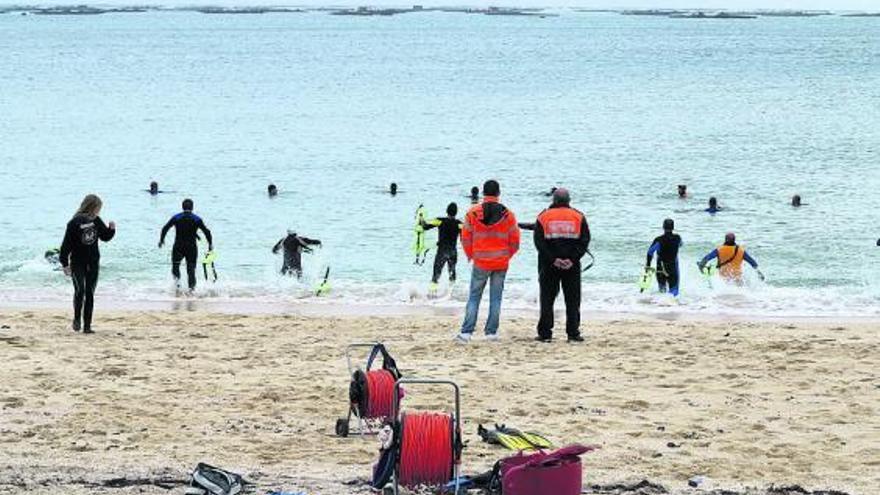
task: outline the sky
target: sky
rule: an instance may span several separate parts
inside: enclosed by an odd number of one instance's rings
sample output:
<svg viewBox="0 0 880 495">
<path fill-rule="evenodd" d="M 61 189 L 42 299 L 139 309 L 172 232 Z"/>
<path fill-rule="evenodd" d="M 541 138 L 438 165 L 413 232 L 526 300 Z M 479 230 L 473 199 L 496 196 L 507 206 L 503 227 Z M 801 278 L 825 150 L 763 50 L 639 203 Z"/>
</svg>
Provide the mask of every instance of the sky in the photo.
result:
<svg viewBox="0 0 880 495">
<path fill-rule="evenodd" d="M 0 4 L 18 3 L 23 4 L 56 5 L 67 5 L 85 3 L 96 5 L 126 5 L 139 4 L 162 5 L 296 5 L 310 6 L 331 5 L 402 5 L 419 4 L 427 6 L 452 5 L 485 6 L 493 5 L 527 7 L 546 6 L 558 6 L 582 8 L 698 8 L 751 9 L 796 9 L 805 10 L 812 9 L 880 11 L 880 0 L 490 0 L 323 0 L 80 0 L 0 0 Z"/>
</svg>

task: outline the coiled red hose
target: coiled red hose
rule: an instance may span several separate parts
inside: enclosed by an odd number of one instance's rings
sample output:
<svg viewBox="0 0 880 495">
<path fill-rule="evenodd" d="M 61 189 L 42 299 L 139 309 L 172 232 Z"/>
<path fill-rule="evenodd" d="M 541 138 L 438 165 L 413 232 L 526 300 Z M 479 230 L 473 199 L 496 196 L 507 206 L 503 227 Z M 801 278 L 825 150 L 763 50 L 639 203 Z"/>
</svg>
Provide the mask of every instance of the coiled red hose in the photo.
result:
<svg viewBox="0 0 880 495">
<path fill-rule="evenodd" d="M 404 413 L 401 420 L 401 439 L 399 465 L 399 473 L 400 483 L 408 489 L 423 485 L 435 486 L 447 483 L 453 476 L 454 457 L 453 438 L 453 420 L 450 415 L 442 413 Z"/>
<path fill-rule="evenodd" d="M 374 370 L 366 372 L 367 392 L 368 403 L 367 405 L 366 418 L 374 419 L 377 418 L 388 418 L 392 415 L 393 393 L 396 380 L 394 376 L 390 371 L 382 369 L 383 370 Z"/>
</svg>

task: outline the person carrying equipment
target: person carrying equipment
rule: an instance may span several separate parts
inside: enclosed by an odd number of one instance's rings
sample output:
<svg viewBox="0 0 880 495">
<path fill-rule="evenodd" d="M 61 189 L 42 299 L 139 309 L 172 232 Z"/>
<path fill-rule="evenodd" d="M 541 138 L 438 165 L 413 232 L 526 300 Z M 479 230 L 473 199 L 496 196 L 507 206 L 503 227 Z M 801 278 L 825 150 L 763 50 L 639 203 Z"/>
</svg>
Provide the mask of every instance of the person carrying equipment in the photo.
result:
<svg viewBox="0 0 880 495">
<path fill-rule="evenodd" d="M 191 291 L 196 288 L 196 268 L 198 257 L 198 250 L 197 243 L 199 229 L 203 232 L 208 243 L 208 250 L 213 252 L 213 240 L 211 232 L 200 217 L 194 214 L 192 210 L 194 205 L 192 199 L 185 199 L 182 203 L 182 212 L 175 215 L 162 228 L 158 247 L 163 248 L 166 234 L 171 227 L 175 227 L 175 240 L 172 250 L 172 275 L 179 286 L 180 274 L 180 262 L 185 259 L 188 279 L 188 286 Z"/>
<path fill-rule="evenodd" d="M 448 216 L 444 217 L 439 217 L 429 221 L 422 220 L 422 226 L 425 231 L 438 227 L 438 235 L 437 248 L 434 261 L 432 280 L 432 289 L 436 289 L 444 265 L 448 265 L 449 282 L 455 282 L 456 278 L 457 250 L 458 239 L 461 231 L 461 221 L 456 218 L 458 211 L 457 204 L 453 202 L 448 205 L 446 211 Z"/>
<path fill-rule="evenodd" d="M 500 317 L 500 312 L 505 279 L 510 260 L 520 248 L 520 231 L 514 214 L 499 202 L 500 186 L 496 180 L 487 180 L 483 187 L 483 201 L 469 210 L 465 217 L 461 234 L 462 247 L 469 261 L 474 262 L 465 317 L 459 334 L 455 340 L 460 343 L 466 343 L 470 340 L 476 325 L 481 297 L 488 281 L 490 285 L 490 306 L 485 328 L 486 339 L 496 340 Z"/>
<path fill-rule="evenodd" d="M 645 268 L 646 272 L 650 270 L 653 256 L 657 255 L 656 277 L 660 293 L 668 292 L 677 298 L 679 294 L 680 279 L 678 261 L 678 253 L 682 243 L 681 237 L 674 233 L 674 221 L 666 218 L 663 223 L 664 234 L 655 239 L 648 250 Z"/>
<path fill-rule="evenodd" d="M 281 270 L 281 275 L 295 274 L 298 279 L 302 277 L 302 252 L 311 253 L 312 251 L 311 246 L 315 245 L 320 246 L 322 245 L 321 241 L 299 236 L 292 230 L 288 230 L 287 236 L 279 240 L 272 249 L 273 254 L 276 254 L 283 249 L 283 264 Z"/>
<path fill-rule="evenodd" d="M 557 188 L 553 195 L 552 205 L 537 217 L 533 237 L 538 253 L 538 264 L 540 291 L 540 318 L 537 325 L 537 342 L 551 342 L 554 323 L 553 307 L 561 285 L 566 307 L 566 330 L 569 342 L 583 342 L 580 332 L 581 276 L 581 259 L 588 251 L 591 235 L 585 215 L 570 206 L 570 194 L 566 188 Z"/>
<path fill-rule="evenodd" d="M 717 260 L 717 268 L 721 276 L 728 281 L 732 281 L 740 285 L 742 284 L 742 265 L 744 261 L 751 265 L 757 272 L 762 281 L 766 278 L 758 268 L 758 264 L 748 253 L 744 247 L 736 244 L 736 238 L 734 233 L 727 233 L 723 245 L 719 246 L 704 257 L 698 264 L 701 273 L 712 258 Z"/>
</svg>

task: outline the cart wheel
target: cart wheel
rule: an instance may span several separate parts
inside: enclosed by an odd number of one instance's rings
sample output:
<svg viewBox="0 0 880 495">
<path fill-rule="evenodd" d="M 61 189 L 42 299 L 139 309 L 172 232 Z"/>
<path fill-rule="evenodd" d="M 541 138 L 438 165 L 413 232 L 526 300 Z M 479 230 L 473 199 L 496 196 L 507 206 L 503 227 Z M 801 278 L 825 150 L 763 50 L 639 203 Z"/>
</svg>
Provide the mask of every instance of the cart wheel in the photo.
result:
<svg viewBox="0 0 880 495">
<path fill-rule="evenodd" d="M 338 418 L 336 424 L 335 431 L 337 436 L 345 438 L 349 436 L 349 422 L 347 418 Z"/>
</svg>

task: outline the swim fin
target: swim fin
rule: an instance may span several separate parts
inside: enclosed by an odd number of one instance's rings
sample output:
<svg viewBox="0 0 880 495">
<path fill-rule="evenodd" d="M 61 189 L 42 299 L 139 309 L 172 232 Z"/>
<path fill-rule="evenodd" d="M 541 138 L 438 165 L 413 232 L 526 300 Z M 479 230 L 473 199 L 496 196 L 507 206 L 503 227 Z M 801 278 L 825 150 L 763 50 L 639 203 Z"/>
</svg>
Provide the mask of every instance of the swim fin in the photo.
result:
<svg viewBox="0 0 880 495">
<path fill-rule="evenodd" d="M 512 428 L 508 428 L 503 425 L 500 426 L 496 424 L 496 429 L 489 430 L 478 424 L 478 434 L 486 443 L 500 445 L 508 449 L 516 451 L 533 450 L 552 447 L 552 443 L 543 436 L 533 433 L 524 433 L 518 430 Z"/>
<path fill-rule="evenodd" d="M 534 448 L 541 449 L 548 449 L 553 447 L 552 442 L 542 435 L 534 432 L 524 432 L 514 428 L 503 425 L 499 427 L 496 424 L 496 428 L 503 433 L 520 437 L 527 442 Z"/>
<path fill-rule="evenodd" d="M 643 293 L 650 288 L 652 281 L 656 271 L 653 267 L 645 267 L 644 271 L 639 283 L 640 293 Z"/>
</svg>

